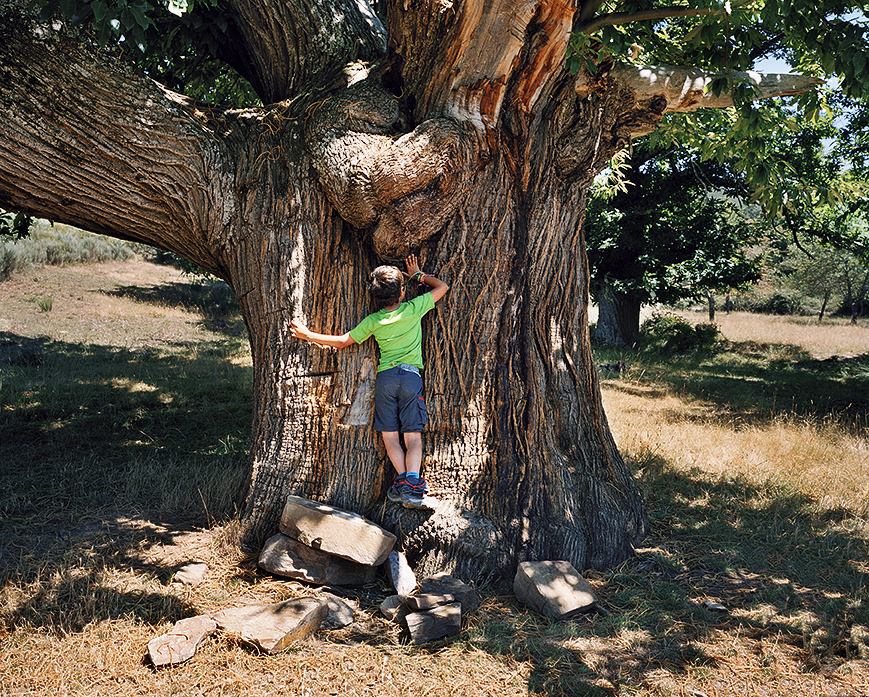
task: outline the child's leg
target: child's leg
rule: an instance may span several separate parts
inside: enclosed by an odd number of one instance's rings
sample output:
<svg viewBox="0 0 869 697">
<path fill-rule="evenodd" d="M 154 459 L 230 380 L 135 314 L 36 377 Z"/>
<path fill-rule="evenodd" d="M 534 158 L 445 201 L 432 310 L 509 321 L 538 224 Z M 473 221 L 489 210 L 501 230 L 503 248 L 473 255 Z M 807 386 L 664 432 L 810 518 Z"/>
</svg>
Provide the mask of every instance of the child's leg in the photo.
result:
<svg viewBox="0 0 869 697">
<path fill-rule="evenodd" d="M 404 474 L 407 470 L 405 453 L 402 447 L 400 436 L 398 431 L 380 431 L 387 454 L 393 466 L 398 474 Z M 417 464 L 417 473 L 419 470 L 419 464 Z"/>
<path fill-rule="evenodd" d="M 412 473 L 419 474 L 422 460 L 422 432 L 404 432 L 404 440 L 406 448 L 406 453 L 404 457 L 404 461 L 407 472 Z"/>
</svg>

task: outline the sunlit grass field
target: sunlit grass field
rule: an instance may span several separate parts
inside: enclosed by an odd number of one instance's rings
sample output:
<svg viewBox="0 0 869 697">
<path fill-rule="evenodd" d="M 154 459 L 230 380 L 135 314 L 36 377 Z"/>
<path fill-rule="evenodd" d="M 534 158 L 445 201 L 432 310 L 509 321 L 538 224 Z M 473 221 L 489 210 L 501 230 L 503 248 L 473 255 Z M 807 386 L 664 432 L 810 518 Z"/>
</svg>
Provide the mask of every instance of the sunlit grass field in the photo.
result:
<svg viewBox="0 0 869 697">
<path fill-rule="evenodd" d="M 180 619 L 242 602 L 272 602 L 313 592 L 311 588 L 265 576 L 235 545 L 250 429 L 250 357 L 237 308 L 220 284 L 196 283 L 171 268 L 136 259 L 29 270 L 0 285 L 0 695 L 437 695 L 707 695 L 848 695 L 869 695 L 869 505 L 869 327 L 755 316 L 719 315 L 724 340 L 710 353 L 661 356 L 633 351 L 595 350 L 598 364 L 625 363 L 622 372 L 600 372 L 604 403 L 615 438 L 642 491 L 649 518 L 649 534 L 634 558 L 613 569 L 584 572 L 609 614 L 553 623 L 523 608 L 503 588 L 479 587 L 484 603 L 456 639 L 415 648 L 378 614 L 377 603 L 389 593 L 385 580 L 347 593 L 360 606 L 357 623 L 343 631 L 325 632 L 279 656 L 259 655 L 225 637 L 212 638 L 188 663 L 158 671 L 145 661 L 146 643 Z M 207 561 L 210 573 L 196 589 L 172 584 L 173 571 L 191 559 Z"/>
</svg>

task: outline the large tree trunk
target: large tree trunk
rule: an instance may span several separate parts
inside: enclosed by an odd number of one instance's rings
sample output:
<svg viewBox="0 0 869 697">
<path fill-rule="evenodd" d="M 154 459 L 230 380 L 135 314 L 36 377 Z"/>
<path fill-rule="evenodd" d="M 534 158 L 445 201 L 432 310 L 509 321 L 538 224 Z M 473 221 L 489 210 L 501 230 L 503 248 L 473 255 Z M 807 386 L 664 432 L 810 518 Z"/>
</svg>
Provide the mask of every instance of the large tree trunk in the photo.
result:
<svg viewBox="0 0 869 697">
<path fill-rule="evenodd" d="M 581 569 L 617 564 L 645 534 L 646 520 L 638 493 L 613 441 L 603 412 L 587 334 L 588 269 L 581 231 L 585 195 L 594 175 L 634 133 L 650 131 L 671 104 L 669 97 L 610 78 L 605 64 L 595 79 L 571 76 L 563 66 L 575 9 L 571 4 L 467 1 L 450 9 L 438 2 L 389 3 L 389 57 L 371 72 L 342 70 L 353 59 L 380 51 L 384 29 L 364 1 L 322 3 L 228 0 L 227 11 L 235 13 L 237 42 L 226 53 L 271 106 L 230 112 L 196 103 L 135 74 L 119 56 L 89 48 L 85 37 L 36 25 L 7 3 L 0 7 L 0 206 L 176 251 L 226 280 L 237 293 L 249 331 L 254 365 L 254 418 L 247 514 L 250 542 L 272 533 L 287 494 L 298 494 L 365 513 L 396 532 L 420 571 L 453 570 L 468 576 L 511 574 L 521 559 L 565 558 Z M 432 515 L 383 505 L 383 493 L 391 472 L 370 424 L 375 349 L 372 342 L 337 353 L 291 339 L 289 321 L 300 318 L 323 332 L 344 333 L 371 309 L 364 286 L 373 266 L 412 252 L 452 286 L 448 295 L 425 320 L 426 393 L 432 418 L 425 440 L 425 473 L 444 506 Z"/>
<path fill-rule="evenodd" d="M 598 318 L 593 339 L 595 343 L 605 345 L 619 347 L 634 347 L 639 337 L 640 315 L 642 303 L 640 297 L 634 294 L 618 291 L 609 286 L 605 285 L 599 293 L 598 304 Z"/>
</svg>

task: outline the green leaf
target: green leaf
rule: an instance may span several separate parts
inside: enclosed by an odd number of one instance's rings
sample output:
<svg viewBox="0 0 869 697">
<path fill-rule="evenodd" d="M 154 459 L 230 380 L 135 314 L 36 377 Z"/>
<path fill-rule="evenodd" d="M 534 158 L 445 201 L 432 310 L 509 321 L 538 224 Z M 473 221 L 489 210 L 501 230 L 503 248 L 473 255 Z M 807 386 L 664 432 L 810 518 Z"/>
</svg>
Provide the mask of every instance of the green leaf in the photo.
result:
<svg viewBox="0 0 869 697">
<path fill-rule="evenodd" d="M 129 11 L 139 28 L 146 29 L 153 23 L 151 19 L 147 17 L 139 6 L 130 6 Z M 138 31 L 137 42 L 139 42 L 140 37 L 144 41 L 144 36 Z"/>
<path fill-rule="evenodd" d="M 94 14 L 94 16 L 98 24 L 101 24 L 105 19 L 108 13 L 108 5 L 102 0 L 98 0 L 91 4 L 91 8 Z"/>
</svg>

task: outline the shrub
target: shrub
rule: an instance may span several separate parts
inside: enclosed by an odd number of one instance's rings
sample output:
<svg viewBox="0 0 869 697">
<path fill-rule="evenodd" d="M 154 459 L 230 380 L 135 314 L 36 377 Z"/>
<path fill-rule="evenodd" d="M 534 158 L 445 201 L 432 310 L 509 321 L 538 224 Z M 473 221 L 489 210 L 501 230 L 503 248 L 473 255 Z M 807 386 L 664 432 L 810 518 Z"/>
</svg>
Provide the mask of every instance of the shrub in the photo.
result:
<svg viewBox="0 0 869 697">
<path fill-rule="evenodd" d="M 0 243 L 0 281 L 6 280 L 14 274 L 28 268 L 49 265 L 63 265 L 114 260 L 126 260 L 135 254 L 132 244 L 86 232 L 63 225 L 48 226 L 43 222 L 35 227 L 29 237 Z"/>
<path fill-rule="evenodd" d="M 790 290 L 777 290 L 769 292 L 764 292 L 754 289 L 748 292 L 736 294 L 732 299 L 734 310 L 765 314 L 782 315 L 810 315 L 816 313 L 813 306 L 816 304 L 815 300 L 796 291 Z"/>
<path fill-rule="evenodd" d="M 692 351 L 710 351 L 718 340 L 719 332 L 715 324 L 703 323 L 693 326 L 686 320 L 676 315 L 656 312 L 641 325 L 640 330 L 641 335 L 639 345 L 641 350 L 649 352 L 662 353 L 686 353 Z"/>
<path fill-rule="evenodd" d="M 25 256 L 21 252 L 17 250 L 14 243 L 10 242 L 0 242 L 0 282 L 7 280 L 14 274 L 23 270 L 27 265 Z"/>
</svg>

